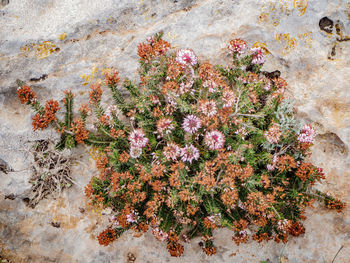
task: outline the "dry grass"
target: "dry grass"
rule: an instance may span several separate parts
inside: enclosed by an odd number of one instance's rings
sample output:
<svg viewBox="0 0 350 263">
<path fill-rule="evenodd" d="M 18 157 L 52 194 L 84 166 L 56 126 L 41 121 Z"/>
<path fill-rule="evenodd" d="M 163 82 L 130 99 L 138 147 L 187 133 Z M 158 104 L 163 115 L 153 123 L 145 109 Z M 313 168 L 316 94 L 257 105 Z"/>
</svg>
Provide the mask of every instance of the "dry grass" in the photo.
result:
<svg viewBox="0 0 350 263">
<path fill-rule="evenodd" d="M 31 149 L 30 152 L 33 157 L 32 174 L 29 181 L 32 185 L 31 188 L 23 199 L 27 204 L 29 206 L 33 208 L 44 198 L 50 195 L 56 197 L 60 195 L 63 189 L 71 186 L 74 182 L 71 176 L 71 166 L 73 158 L 70 153 L 66 152 L 68 150 L 61 151 L 57 150 L 52 140 L 38 140 Z"/>
</svg>

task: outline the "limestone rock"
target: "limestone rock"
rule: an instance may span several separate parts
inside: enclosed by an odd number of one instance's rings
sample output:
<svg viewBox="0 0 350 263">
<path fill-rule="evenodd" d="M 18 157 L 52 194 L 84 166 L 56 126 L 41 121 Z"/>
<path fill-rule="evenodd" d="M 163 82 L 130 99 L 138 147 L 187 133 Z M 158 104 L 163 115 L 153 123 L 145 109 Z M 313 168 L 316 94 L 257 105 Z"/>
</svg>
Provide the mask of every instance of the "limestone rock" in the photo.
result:
<svg viewBox="0 0 350 263">
<path fill-rule="evenodd" d="M 313 149 L 312 161 L 325 169 L 327 181 L 316 187 L 331 192 L 350 204 L 350 158 L 349 154 L 350 138 L 350 47 L 350 4 L 340 0 L 214 0 L 106 0 L 102 1 L 82 0 L 42 0 L 38 1 L 22 0 L 1 0 L 0 8 L 0 159 L 13 170 L 6 173 L 0 170 L 0 244 L 3 255 L 14 262 L 126 262 L 132 254 L 135 262 L 258 262 L 269 259 L 273 263 L 283 257 L 291 262 L 331 262 L 338 251 L 343 245 L 334 262 L 350 262 L 350 205 L 340 215 L 320 208 L 308 210 L 305 226 L 307 232 L 303 237 L 295 238 L 285 245 L 272 243 L 259 244 L 252 242 L 237 247 L 231 239 L 232 234 L 227 230 L 218 230 L 215 235 L 218 253 L 209 259 L 195 242 L 185 246 L 185 254 L 179 259 L 169 257 L 164 244 L 157 242 L 150 233 L 140 237 L 134 237 L 129 233 L 125 234 L 116 242 L 107 248 L 99 246 L 94 237 L 101 229 L 107 217 L 89 207 L 82 191 L 94 173 L 94 162 L 89 155 L 85 155 L 74 169 L 73 176 L 77 183 L 56 200 L 48 199 L 41 202 L 34 210 L 25 206 L 22 200 L 23 193 L 29 188 L 30 160 L 25 149 L 29 141 L 55 136 L 50 132 L 31 132 L 31 111 L 19 103 L 16 97 L 16 79 L 21 79 L 32 85 L 41 99 L 49 98 L 61 99 L 64 89 L 70 89 L 79 96 L 77 103 L 88 96 L 88 83 L 90 79 L 96 80 L 103 68 L 116 67 L 124 77 L 137 80 L 137 44 L 157 32 L 164 30 L 166 39 L 176 46 L 192 48 L 200 59 L 223 64 L 227 61 L 226 47 L 229 40 L 235 37 L 245 39 L 250 46 L 262 46 L 269 54 L 264 70 L 270 71 L 279 69 L 289 84 L 288 95 L 294 100 L 299 117 L 315 126 L 318 134 Z M 4 197 L 11 194 L 15 196 L 14 200 Z M 76 150 L 77 155 L 85 151 L 81 148 Z M 52 222 L 59 223 L 60 227 L 53 227 Z"/>
</svg>

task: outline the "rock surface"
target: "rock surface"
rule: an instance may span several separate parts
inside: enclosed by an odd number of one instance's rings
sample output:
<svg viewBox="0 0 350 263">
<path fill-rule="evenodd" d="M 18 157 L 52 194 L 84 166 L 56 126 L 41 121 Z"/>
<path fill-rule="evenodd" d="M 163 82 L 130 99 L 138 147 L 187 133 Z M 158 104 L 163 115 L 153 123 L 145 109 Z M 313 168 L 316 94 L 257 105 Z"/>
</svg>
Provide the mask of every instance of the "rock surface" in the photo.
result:
<svg viewBox="0 0 350 263">
<path fill-rule="evenodd" d="M 14 262 L 233 262 L 258 262 L 268 259 L 273 262 L 331 262 L 342 246 L 334 262 L 350 262 L 350 205 L 340 215 L 318 207 L 307 211 L 306 234 L 285 244 L 251 242 L 237 247 L 231 239 L 232 232 L 220 229 L 215 235 L 218 253 L 211 257 L 204 256 L 196 242 L 185 246 L 185 254 L 179 259 L 169 257 L 164 244 L 157 242 L 150 233 L 140 237 L 133 237 L 131 233 L 124 234 L 119 240 L 107 248 L 99 246 L 94 237 L 101 229 L 105 217 L 102 212 L 90 209 L 83 194 L 83 189 L 95 171 L 94 162 L 90 155 L 84 155 L 73 169 L 73 176 L 77 183 L 56 200 L 50 199 L 44 200 L 34 209 L 26 207 L 21 197 L 30 186 L 28 182 L 31 159 L 26 151 L 29 141 L 55 136 L 49 132 L 31 132 L 31 112 L 17 101 L 15 80 L 19 78 L 34 86 L 41 99 L 50 97 L 60 99 L 63 90 L 69 89 L 87 99 L 88 89 L 86 85 L 92 78 L 96 81 L 102 69 L 114 66 L 120 71 L 121 76 L 137 80 L 137 44 L 160 30 L 165 31 L 165 38 L 175 46 L 192 48 L 202 60 L 209 58 L 212 63 L 223 63 L 227 60 L 226 47 L 229 40 L 235 37 L 245 39 L 250 46 L 257 45 L 264 47 L 269 54 L 264 70 L 279 69 L 289 84 L 288 95 L 294 99 L 299 117 L 307 122 L 312 122 L 318 133 L 313 150 L 312 162 L 325 169 L 327 180 L 316 187 L 336 195 L 350 204 L 350 74 L 350 4 L 343 0 L 141 0 L 134 1 L 114 0 L 94 1 L 90 0 L 1 0 L 0 8 L 0 159 L 11 171 L 0 170 L 0 240 L 1 254 Z M 75 154 L 79 155 L 84 149 L 76 149 Z"/>
</svg>

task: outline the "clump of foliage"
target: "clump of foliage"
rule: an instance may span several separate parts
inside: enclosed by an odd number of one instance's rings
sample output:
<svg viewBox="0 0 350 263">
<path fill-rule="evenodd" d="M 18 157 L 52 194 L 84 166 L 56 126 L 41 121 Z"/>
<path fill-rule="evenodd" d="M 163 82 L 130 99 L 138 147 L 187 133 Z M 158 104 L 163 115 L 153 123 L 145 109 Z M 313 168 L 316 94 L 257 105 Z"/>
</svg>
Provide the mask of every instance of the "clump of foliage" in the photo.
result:
<svg viewBox="0 0 350 263">
<path fill-rule="evenodd" d="M 81 142 L 99 147 L 101 154 L 97 162 L 100 174 L 92 178 L 85 191 L 93 204 L 112 208 L 114 214 L 108 227 L 98 237 L 100 244 L 106 245 L 115 240 L 125 231 L 131 229 L 144 233 L 150 228 L 157 239 L 166 242 L 167 248 L 172 256 L 180 256 L 184 249 L 180 241 L 189 242 L 193 237 L 202 236 L 202 250 L 209 255 L 215 254 L 213 230 L 224 227 L 232 230 L 235 243 L 239 244 L 251 238 L 259 242 L 272 239 L 286 243 L 289 235 L 297 236 L 305 232 L 302 222 L 305 210 L 316 199 L 324 201 L 327 207 L 341 210 L 344 205 L 341 201 L 312 189 L 314 183 L 324 178 L 323 170 L 304 160 L 308 156 L 315 134 L 313 128 L 307 124 L 303 126 L 295 119 L 292 105 L 283 96 L 288 84 L 279 75 L 260 71 L 266 59 L 260 47 L 249 50 L 245 42 L 239 39 L 231 40 L 228 48 L 231 60 L 228 66 L 215 66 L 207 62 L 200 62 L 193 51 L 189 49 L 175 50 L 157 34 L 138 46 L 138 54 L 140 58 L 140 84 L 136 86 L 127 79 L 120 85 L 117 71 L 113 70 L 105 74 L 105 83 L 112 95 L 114 104 L 105 109 L 101 106 L 102 87 L 100 82 L 90 86 L 90 104 L 98 120 L 94 123 L 95 131 L 87 131 L 85 127 L 89 106 L 83 105 L 80 109 L 80 118 L 74 120 L 72 110 L 73 95 L 69 90 L 64 101 L 66 112 L 65 121 L 58 121 L 55 115 L 59 104 L 49 100 L 44 107 L 39 104 L 33 91 L 27 86 L 21 85 L 17 93 L 22 102 L 31 105 L 36 112 L 33 121 L 33 129 L 45 129 L 50 123 L 63 134 L 57 147 L 72 147 Z M 124 96 L 120 90 L 128 91 L 129 96 Z"/>
<path fill-rule="evenodd" d="M 50 140 L 40 140 L 35 142 L 30 152 L 33 157 L 32 173 L 29 182 L 32 186 L 25 195 L 23 199 L 27 204 L 28 206 L 33 208 L 44 198 L 50 195 L 56 197 L 60 195 L 63 189 L 71 187 L 74 182 L 71 176 L 71 166 L 73 159 L 69 152 L 65 151 L 58 151 L 56 148 L 54 143 Z"/>
</svg>

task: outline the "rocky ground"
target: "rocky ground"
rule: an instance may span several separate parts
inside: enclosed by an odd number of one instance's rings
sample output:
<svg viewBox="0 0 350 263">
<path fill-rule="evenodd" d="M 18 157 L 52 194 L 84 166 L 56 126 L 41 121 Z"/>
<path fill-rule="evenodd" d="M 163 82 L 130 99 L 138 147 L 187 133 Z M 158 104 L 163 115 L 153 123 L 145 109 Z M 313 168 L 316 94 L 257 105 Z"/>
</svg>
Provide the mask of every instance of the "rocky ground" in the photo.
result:
<svg viewBox="0 0 350 263">
<path fill-rule="evenodd" d="M 350 262 L 350 158 L 349 154 L 350 138 L 350 4 L 343 0 L 141 0 L 134 1 L 114 0 L 94 1 L 90 0 L 0 0 L 0 192 L 0 239 L 1 255 L 13 262 L 213 262 L 258 262 L 268 259 L 272 262 L 331 262 L 337 253 L 334 263 Z M 54 137 L 54 132 L 31 132 L 31 112 L 16 99 L 16 79 L 22 79 L 34 87 L 41 99 L 51 98 L 60 99 L 64 90 L 69 89 L 80 95 L 78 101 L 87 98 L 89 81 L 98 79 L 102 69 L 114 66 L 119 70 L 122 78 L 127 76 L 137 81 L 137 44 L 160 30 L 165 31 L 165 39 L 178 47 L 192 48 L 202 61 L 208 59 L 213 63 L 225 63 L 227 59 L 226 47 L 229 40 L 238 37 L 246 40 L 250 46 L 260 46 L 266 49 L 269 58 L 263 70 L 271 71 L 278 69 L 289 84 L 288 95 L 294 99 L 299 118 L 312 123 L 317 131 L 312 160 L 316 165 L 324 168 L 327 178 L 318 188 L 336 195 L 348 203 L 347 208 L 340 214 L 326 210 L 320 206 L 307 211 L 306 234 L 285 244 L 250 242 L 237 247 L 231 239 L 231 233 L 226 230 L 218 230 L 215 235 L 218 253 L 212 257 L 205 256 L 196 242 L 185 246 L 185 254 L 179 259 L 171 258 L 163 244 L 156 241 L 150 233 L 136 238 L 130 232 L 124 235 L 116 242 L 107 248 L 99 246 L 94 237 L 103 227 L 103 222 L 109 211 L 98 211 L 90 208 L 83 194 L 84 187 L 95 172 L 94 153 L 82 155 L 87 150 L 80 147 L 73 152 L 78 159 L 73 168 L 73 177 L 77 184 L 64 192 L 60 198 L 43 200 L 35 209 L 27 207 L 22 200 L 30 186 L 28 182 L 32 160 L 27 152 L 30 142 L 41 138 Z"/>
</svg>

